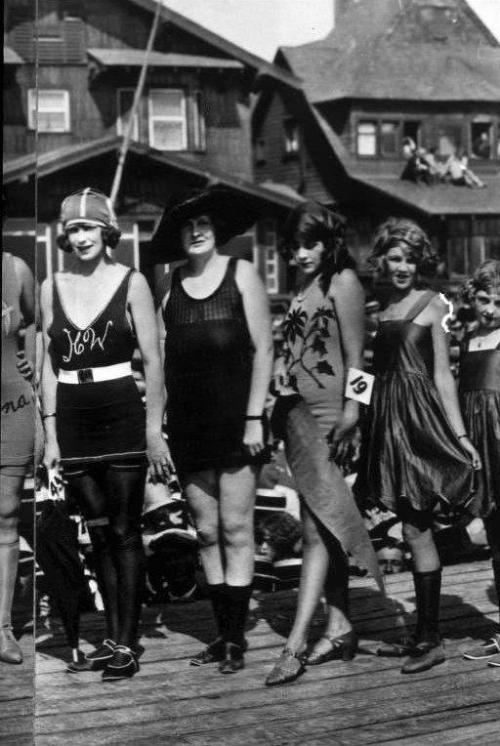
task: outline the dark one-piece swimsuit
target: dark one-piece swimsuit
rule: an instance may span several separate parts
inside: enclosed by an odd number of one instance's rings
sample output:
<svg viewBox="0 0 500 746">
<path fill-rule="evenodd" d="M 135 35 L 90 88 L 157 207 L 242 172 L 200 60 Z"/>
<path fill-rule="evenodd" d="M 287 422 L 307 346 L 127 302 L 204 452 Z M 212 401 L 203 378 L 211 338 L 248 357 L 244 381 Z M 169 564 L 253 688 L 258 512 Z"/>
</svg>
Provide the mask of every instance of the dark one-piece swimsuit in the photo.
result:
<svg viewBox="0 0 500 746">
<path fill-rule="evenodd" d="M 141 461 L 145 456 L 145 410 L 137 387 L 132 374 L 117 379 L 79 384 L 58 383 L 56 398 L 56 429 L 62 464 L 66 466 L 107 461 Z M 136 338 L 127 316 L 127 299 L 130 280 L 133 270 L 129 270 L 103 310 L 84 330 L 72 323 L 63 307 L 57 285 L 57 278 L 54 278 L 53 319 L 49 332 L 54 360 L 58 368 L 68 371 L 112 365 L 131 361 L 136 344 Z"/>
<path fill-rule="evenodd" d="M 259 461 L 249 455 L 243 446 L 246 411 L 250 389 L 254 350 L 247 323 L 241 295 L 235 280 L 236 258 L 230 258 L 222 282 L 212 294 L 202 299 L 193 298 L 183 289 L 179 268 L 173 274 L 170 294 L 164 310 L 164 319 L 166 330 L 165 353 L 165 378 L 168 398 L 167 409 L 167 427 L 170 447 L 176 468 L 181 474 L 208 469 L 217 469 L 241 466 Z"/>
</svg>

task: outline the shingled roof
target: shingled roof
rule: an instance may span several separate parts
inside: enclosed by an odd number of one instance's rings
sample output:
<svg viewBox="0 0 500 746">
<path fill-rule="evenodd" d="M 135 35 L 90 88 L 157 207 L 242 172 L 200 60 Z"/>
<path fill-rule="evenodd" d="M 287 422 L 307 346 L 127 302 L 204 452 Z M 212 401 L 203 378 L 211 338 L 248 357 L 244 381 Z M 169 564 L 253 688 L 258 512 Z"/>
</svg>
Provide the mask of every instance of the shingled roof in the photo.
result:
<svg viewBox="0 0 500 746">
<path fill-rule="evenodd" d="M 500 98 L 500 46 L 463 0 L 403 0 L 344 0 L 335 28 L 321 41 L 296 47 L 281 47 L 276 60 L 302 79 L 307 97 L 314 104 L 343 98 L 445 101 L 485 101 L 498 102 Z M 441 31 L 422 23 L 421 10 L 423 6 L 452 7 Z M 440 40 L 434 37 L 444 34 Z"/>
</svg>

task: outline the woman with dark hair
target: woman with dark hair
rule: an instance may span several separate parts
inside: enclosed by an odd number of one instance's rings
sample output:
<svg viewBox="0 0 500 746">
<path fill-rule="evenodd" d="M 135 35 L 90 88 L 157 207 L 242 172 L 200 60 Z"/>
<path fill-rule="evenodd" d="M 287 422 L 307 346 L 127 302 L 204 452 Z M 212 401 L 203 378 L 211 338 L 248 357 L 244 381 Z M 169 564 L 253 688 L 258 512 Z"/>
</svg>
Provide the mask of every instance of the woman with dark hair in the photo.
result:
<svg viewBox="0 0 500 746">
<path fill-rule="evenodd" d="M 19 537 L 18 530 L 19 510 L 24 480 L 29 469 L 33 467 L 36 418 L 35 398 L 32 386 L 22 373 L 19 363 L 19 332 L 24 323 L 25 357 L 31 370 L 35 368 L 35 296 L 33 275 L 27 265 L 19 258 L 7 252 L 2 252 L 2 346 L 1 379 L 1 445 L 0 468 L 0 661 L 8 663 L 21 663 L 23 659 L 22 652 L 13 634 L 11 614 L 19 557 Z"/>
<path fill-rule="evenodd" d="M 202 562 L 208 583 L 217 629 L 216 639 L 192 659 L 192 666 L 218 661 L 221 674 L 233 673 L 243 668 L 246 645 L 244 632 L 251 592 L 254 562 L 253 517 L 258 466 L 265 453 L 264 406 L 271 374 L 273 349 L 267 295 L 258 274 L 249 262 L 222 255 L 218 250 L 231 238 L 255 223 L 256 216 L 241 199 L 222 186 L 192 193 L 168 207 L 153 239 L 153 250 L 167 262 L 182 258 L 185 262 L 168 276 L 168 286 L 159 311 L 160 336 L 165 337 L 165 378 L 167 394 L 167 429 L 172 456 L 184 490 L 199 539 Z"/>
<path fill-rule="evenodd" d="M 305 202 L 292 212 L 286 225 L 282 242 L 282 254 L 298 267 L 301 273 L 299 290 L 293 299 L 284 323 L 284 356 L 276 361 L 274 375 L 276 388 L 289 387 L 301 396 L 319 427 L 319 436 L 329 441 L 332 457 L 340 458 L 358 421 L 359 405 L 355 400 L 343 398 L 348 368 L 361 368 L 364 333 L 364 293 L 354 270 L 355 263 L 348 251 L 345 240 L 345 226 L 343 218 L 327 208 L 314 202 Z M 340 543 L 325 527 L 306 502 L 302 499 L 303 541 L 303 559 L 297 611 L 292 629 L 280 658 L 266 680 L 267 685 L 278 685 L 294 679 L 303 672 L 305 663 L 315 665 L 337 658 L 347 660 L 354 657 L 357 647 L 357 638 L 348 615 L 348 562 Z M 308 629 L 323 589 L 328 604 L 329 614 L 325 632 L 307 658 L 306 654 Z"/>
<path fill-rule="evenodd" d="M 380 324 L 374 346 L 375 384 L 363 440 L 360 467 L 355 487 L 360 500 L 370 507 L 376 506 L 396 513 L 403 523 L 403 535 L 411 551 L 416 600 L 417 622 L 413 638 L 400 644 L 384 646 L 378 652 L 385 655 L 409 655 L 402 668 L 402 673 L 416 673 L 443 662 L 445 657 L 439 634 L 439 607 L 441 580 L 441 566 L 432 531 L 434 513 L 438 507 L 449 513 L 464 506 L 472 496 L 473 470 L 481 467 L 479 455 L 467 436 L 459 407 L 456 389 L 449 362 L 446 320 L 451 304 L 432 290 L 418 289 L 418 274 L 431 274 L 438 263 L 426 233 L 411 220 L 391 218 L 378 228 L 374 236 L 371 262 L 389 284 L 389 298 L 379 317 Z"/>
<path fill-rule="evenodd" d="M 477 324 L 475 329 L 464 341 L 460 363 L 459 396 L 464 420 L 472 441 L 480 453 L 483 467 L 479 475 L 478 488 L 475 499 L 476 511 L 483 519 L 492 556 L 493 575 L 498 601 L 500 601 L 500 261 L 491 259 L 481 264 L 467 284 L 465 293 L 466 299 L 474 309 Z M 491 639 L 464 652 L 466 659 L 490 659 L 489 666 L 500 666 L 500 632 L 498 628 L 493 633 Z"/>
<path fill-rule="evenodd" d="M 138 669 L 135 647 L 143 591 L 144 563 L 140 526 L 147 462 L 153 479 L 162 479 L 168 475 L 169 454 L 161 433 L 164 397 L 153 301 L 147 283 L 141 274 L 114 261 L 107 252 L 119 242 L 120 232 L 109 198 L 97 190 L 86 188 L 67 197 L 61 205 L 62 234 L 59 238 L 60 247 L 72 253 L 73 261 L 69 269 L 46 279 L 40 291 L 44 342 L 42 381 L 43 418 L 46 438 L 44 462 L 48 469 L 62 470 L 69 490 L 77 501 L 87 522 L 95 559 L 98 583 L 104 602 L 107 626 L 107 638 L 98 649 L 86 657 L 84 669 L 103 670 L 103 680 L 114 680 L 133 676 Z M 137 345 L 141 351 L 146 383 L 146 413 L 132 374 L 131 359 Z M 69 670 L 76 671 L 82 667 L 70 664 Z"/>
</svg>

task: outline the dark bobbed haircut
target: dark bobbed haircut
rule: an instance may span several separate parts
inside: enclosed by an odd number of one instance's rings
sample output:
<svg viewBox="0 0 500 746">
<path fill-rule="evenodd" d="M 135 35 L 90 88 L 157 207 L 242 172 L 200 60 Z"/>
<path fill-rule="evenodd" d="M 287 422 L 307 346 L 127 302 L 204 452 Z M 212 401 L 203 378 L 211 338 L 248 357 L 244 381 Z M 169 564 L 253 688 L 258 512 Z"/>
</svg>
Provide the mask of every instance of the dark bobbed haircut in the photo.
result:
<svg viewBox="0 0 500 746">
<path fill-rule="evenodd" d="M 373 238 L 372 249 L 368 262 L 371 267 L 379 272 L 382 268 L 384 255 L 392 248 L 397 247 L 409 249 L 420 274 L 430 276 L 435 274 L 438 266 L 438 257 L 425 231 L 415 222 L 406 218 L 391 217 L 377 227 Z"/>
<path fill-rule="evenodd" d="M 111 249 L 115 249 L 119 242 L 121 235 L 121 231 L 112 226 L 96 226 L 101 227 L 102 233 L 103 244 Z M 65 252 L 71 253 L 72 249 L 68 237 L 67 232 L 58 235 L 56 239 L 57 245 Z M 86 222 L 83 218 L 81 222 Z"/>
<path fill-rule="evenodd" d="M 332 276 L 348 268 L 355 270 L 356 262 L 349 253 L 346 242 L 346 222 L 344 217 L 325 206 L 313 201 L 307 201 L 294 208 L 286 221 L 279 246 L 280 253 L 287 262 L 292 261 L 294 249 L 299 245 L 311 246 L 320 240 L 325 248 L 320 274 L 320 288 L 325 295 L 328 291 Z"/>
<path fill-rule="evenodd" d="M 295 546 L 302 536 L 302 530 L 300 522 L 288 512 L 282 511 L 278 512 L 274 512 L 260 520 L 257 527 L 257 532 L 262 534 L 266 531 L 270 535 L 268 543 L 276 554 L 276 559 L 282 559 L 292 554 Z"/>
<path fill-rule="evenodd" d="M 472 303 L 475 293 L 479 291 L 493 292 L 496 288 L 500 293 L 500 260 L 488 259 L 477 268 L 473 275 L 465 284 L 462 293 L 464 300 L 469 303 Z"/>
</svg>

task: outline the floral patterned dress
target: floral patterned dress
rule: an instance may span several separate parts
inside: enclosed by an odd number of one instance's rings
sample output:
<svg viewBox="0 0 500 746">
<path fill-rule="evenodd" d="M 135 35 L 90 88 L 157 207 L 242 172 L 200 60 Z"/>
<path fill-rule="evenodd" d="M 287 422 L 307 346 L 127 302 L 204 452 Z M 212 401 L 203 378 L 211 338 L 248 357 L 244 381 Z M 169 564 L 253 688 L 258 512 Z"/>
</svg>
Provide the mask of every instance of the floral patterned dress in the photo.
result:
<svg viewBox="0 0 500 746">
<path fill-rule="evenodd" d="M 317 276 L 304 293 L 297 295 L 293 300 L 284 323 L 285 359 L 290 383 L 305 400 L 318 424 L 322 434 L 326 437 L 339 419 L 343 411 L 344 366 L 338 321 L 333 299 L 323 294 Z"/>
</svg>

